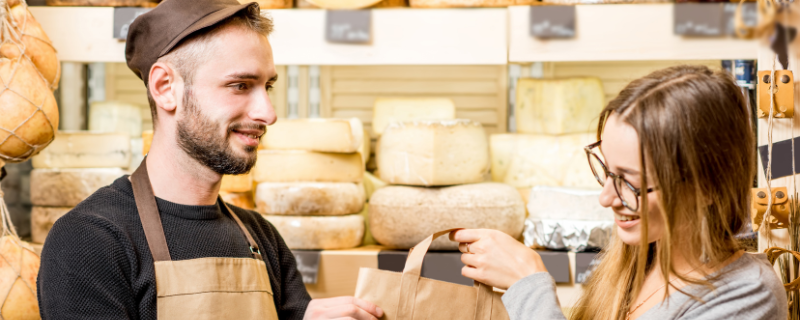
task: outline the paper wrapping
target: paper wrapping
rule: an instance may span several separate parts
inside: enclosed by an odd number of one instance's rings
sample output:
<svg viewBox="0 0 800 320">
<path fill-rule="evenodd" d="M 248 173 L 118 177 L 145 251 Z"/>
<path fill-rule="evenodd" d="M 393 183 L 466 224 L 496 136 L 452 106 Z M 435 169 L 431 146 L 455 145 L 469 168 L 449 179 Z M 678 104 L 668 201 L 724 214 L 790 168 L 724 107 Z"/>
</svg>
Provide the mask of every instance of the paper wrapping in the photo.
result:
<svg viewBox="0 0 800 320">
<path fill-rule="evenodd" d="M 524 245 L 535 248 L 544 248 L 552 250 L 567 250 L 579 252 L 584 251 L 590 251 L 604 248 L 609 243 L 613 235 L 614 221 L 608 221 L 555 220 L 550 219 L 527 218 L 525 222 L 525 227 L 523 233 Z"/>
</svg>

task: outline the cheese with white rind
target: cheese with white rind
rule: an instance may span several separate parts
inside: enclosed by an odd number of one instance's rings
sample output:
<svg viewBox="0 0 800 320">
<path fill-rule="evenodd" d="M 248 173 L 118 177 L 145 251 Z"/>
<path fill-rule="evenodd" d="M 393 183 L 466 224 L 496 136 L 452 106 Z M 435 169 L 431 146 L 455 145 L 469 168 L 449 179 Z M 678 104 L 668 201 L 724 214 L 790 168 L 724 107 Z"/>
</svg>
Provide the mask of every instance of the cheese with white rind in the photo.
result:
<svg viewBox="0 0 800 320">
<path fill-rule="evenodd" d="M 293 150 L 303 150 L 325 152 L 348 153 L 356 152 L 362 147 L 364 138 L 363 133 L 363 125 L 358 118 L 346 119 L 332 119 L 314 118 L 312 119 L 281 119 L 268 128 L 262 142 L 266 149 Z"/>
<path fill-rule="evenodd" d="M 141 108 L 135 105 L 127 103 L 115 101 L 98 101 L 91 103 L 90 107 L 89 124 L 89 130 L 99 132 L 115 132 L 129 135 L 132 138 L 139 138 L 142 134 L 142 123 Z"/>
<path fill-rule="evenodd" d="M 381 180 L 368 172 L 365 171 L 363 185 L 364 183 L 364 188 L 366 195 L 366 200 L 369 201 L 370 197 L 375 191 L 388 185 L 387 183 Z"/>
<path fill-rule="evenodd" d="M 488 142 L 484 129 L 480 123 L 469 120 L 459 119 L 435 121 L 420 120 L 411 122 L 395 122 L 388 126 L 381 138 L 377 161 L 382 180 L 392 184 L 398 184 L 422 186 L 439 186 L 481 182 L 489 168 Z"/>
<path fill-rule="evenodd" d="M 56 135 L 55 139 L 49 146 L 33 158 L 32 164 L 34 168 L 125 168 L 130 165 L 131 157 L 131 147 L 130 138 L 127 134 L 111 133 L 103 133 L 84 131 L 59 131 Z"/>
<path fill-rule="evenodd" d="M 264 182 L 362 182 L 364 167 L 361 156 L 357 153 L 329 153 L 295 150 L 259 150 L 257 161 L 253 171 L 253 180 L 259 183 Z"/>
<path fill-rule="evenodd" d="M 253 181 L 252 176 L 249 172 L 245 174 L 237 175 L 223 175 L 222 180 L 221 178 L 220 192 L 250 192 L 253 188 Z"/>
<path fill-rule="evenodd" d="M 323 250 L 346 249 L 357 247 L 362 243 L 365 230 L 364 217 L 359 214 L 340 216 L 275 216 L 265 215 L 264 218 L 273 224 L 290 249 Z"/>
<path fill-rule="evenodd" d="M 31 171 L 30 184 L 30 191 L 31 203 L 36 206 L 63 207 L 73 207 L 88 197 L 102 187 L 112 184 L 117 179 L 124 175 L 126 172 L 119 168 L 90 168 L 86 169 L 35 169 Z"/>
<path fill-rule="evenodd" d="M 357 213 L 361 211 L 365 202 L 365 191 L 362 183 L 336 182 L 290 182 L 288 183 L 260 183 L 256 188 L 256 207 L 258 212 L 267 215 L 304 215 L 325 216 L 344 215 Z"/>
<path fill-rule="evenodd" d="M 491 172 L 492 180 L 506 183 L 518 188 L 528 188 L 540 185 L 591 188 L 600 188 L 589 166 L 584 147 L 596 141 L 596 135 L 591 133 L 558 136 L 548 135 L 520 134 L 494 134 L 490 136 L 491 159 L 492 165 Z"/>
<path fill-rule="evenodd" d="M 456 115 L 455 106 L 452 100 L 445 98 L 377 98 L 374 104 L 372 127 L 374 136 L 380 136 L 388 125 L 394 122 L 398 122 L 416 120 L 454 120 Z"/>
<path fill-rule="evenodd" d="M 369 207 L 369 224 L 373 237 L 381 244 L 392 248 L 407 249 L 412 247 L 435 232 L 453 228 L 482 228 L 499 230 L 515 238 L 520 236 L 524 228 L 525 210 L 523 201 L 516 189 L 504 184 L 492 182 L 439 188 L 431 188 L 400 186 L 390 186 L 379 189 L 371 197 Z M 456 250 L 458 244 L 443 237 L 432 242 L 431 250 Z"/>
<path fill-rule="evenodd" d="M 555 79 L 543 79 L 521 78 L 517 81 L 515 110 L 517 132 L 521 133 L 544 134 L 563 134 L 593 132 L 597 130 L 599 115 L 604 106 L 605 100 L 605 95 L 600 78 L 585 78 Z"/>
<path fill-rule="evenodd" d="M 608 221 L 613 219 L 613 209 L 600 206 L 599 199 L 601 190 L 595 189 L 568 188 L 560 187 L 547 187 L 539 186 L 531 189 L 530 196 L 529 194 L 527 208 L 532 219 L 573 220 Z"/>
<path fill-rule="evenodd" d="M 43 243 L 56 220 L 63 216 L 68 212 L 74 208 L 70 207 L 49 207 L 33 206 L 31 213 L 31 231 L 32 241 L 36 243 Z"/>
</svg>

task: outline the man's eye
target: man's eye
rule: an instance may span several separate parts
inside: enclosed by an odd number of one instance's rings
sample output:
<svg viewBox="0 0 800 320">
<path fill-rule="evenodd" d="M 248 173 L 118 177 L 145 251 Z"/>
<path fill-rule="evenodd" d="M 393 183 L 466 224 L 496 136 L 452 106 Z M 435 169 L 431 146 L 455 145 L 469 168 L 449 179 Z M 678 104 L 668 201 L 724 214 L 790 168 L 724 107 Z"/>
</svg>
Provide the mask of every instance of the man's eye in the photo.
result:
<svg viewBox="0 0 800 320">
<path fill-rule="evenodd" d="M 274 88 L 274 86 L 272 85 L 268 85 L 270 84 L 266 85 L 266 88 L 267 92 L 272 92 Z"/>
<path fill-rule="evenodd" d="M 248 85 L 244 83 L 234 83 L 236 84 L 232 84 L 231 87 L 238 91 L 243 91 L 248 89 Z"/>
</svg>

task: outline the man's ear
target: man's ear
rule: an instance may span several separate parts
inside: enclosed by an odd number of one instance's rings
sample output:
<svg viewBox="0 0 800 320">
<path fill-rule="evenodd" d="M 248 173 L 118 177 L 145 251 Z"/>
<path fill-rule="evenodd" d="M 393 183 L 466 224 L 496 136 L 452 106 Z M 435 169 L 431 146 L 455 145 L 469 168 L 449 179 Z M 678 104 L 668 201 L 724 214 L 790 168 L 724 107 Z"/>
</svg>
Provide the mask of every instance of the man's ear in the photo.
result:
<svg viewBox="0 0 800 320">
<path fill-rule="evenodd" d="M 177 107 L 178 98 L 175 94 L 179 77 L 173 68 L 164 62 L 158 62 L 152 66 L 149 75 L 149 82 L 148 89 L 158 108 L 172 113 Z"/>
</svg>

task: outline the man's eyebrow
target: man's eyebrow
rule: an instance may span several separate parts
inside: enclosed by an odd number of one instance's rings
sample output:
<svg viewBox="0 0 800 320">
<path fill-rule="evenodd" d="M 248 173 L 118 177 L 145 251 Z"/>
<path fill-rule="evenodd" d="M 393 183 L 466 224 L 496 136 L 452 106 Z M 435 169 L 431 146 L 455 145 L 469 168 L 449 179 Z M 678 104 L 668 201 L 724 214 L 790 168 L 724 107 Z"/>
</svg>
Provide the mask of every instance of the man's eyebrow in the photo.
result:
<svg viewBox="0 0 800 320">
<path fill-rule="evenodd" d="M 279 77 L 280 76 L 276 75 L 274 76 L 267 81 L 267 82 L 272 83 L 277 82 L 277 81 Z"/>
<path fill-rule="evenodd" d="M 261 78 L 261 76 L 257 74 L 244 72 L 240 72 L 238 73 L 233 73 L 228 75 L 227 78 L 229 78 L 239 80 L 257 80 Z"/>
</svg>

